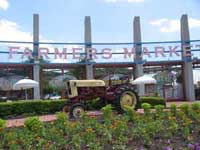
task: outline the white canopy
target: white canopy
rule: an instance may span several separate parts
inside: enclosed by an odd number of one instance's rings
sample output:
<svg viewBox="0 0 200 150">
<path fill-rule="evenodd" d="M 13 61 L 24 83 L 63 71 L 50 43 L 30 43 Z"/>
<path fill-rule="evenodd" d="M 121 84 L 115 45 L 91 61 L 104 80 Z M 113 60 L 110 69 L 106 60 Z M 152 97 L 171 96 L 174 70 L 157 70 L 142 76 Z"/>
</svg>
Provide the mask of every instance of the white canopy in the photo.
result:
<svg viewBox="0 0 200 150">
<path fill-rule="evenodd" d="M 20 80 L 13 85 L 13 90 L 25 90 L 25 95 L 27 101 L 27 89 L 34 88 L 34 87 L 38 87 L 39 85 L 40 84 L 36 81 L 29 79 L 24 79 Z"/>
<path fill-rule="evenodd" d="M 20 80 L 13 85 L 13 90 L 21 90 L 28 89 L 36 87 L 40 86 L 38 85 L 40 84 L 36 81 L 29 79 L 24 79 Z"/>
<path fill-rule="evenodd" d="M 154 78 L 144 75 L 130 82 L 133 84 L 156 84 L 157 82 Z"/>
</svg>

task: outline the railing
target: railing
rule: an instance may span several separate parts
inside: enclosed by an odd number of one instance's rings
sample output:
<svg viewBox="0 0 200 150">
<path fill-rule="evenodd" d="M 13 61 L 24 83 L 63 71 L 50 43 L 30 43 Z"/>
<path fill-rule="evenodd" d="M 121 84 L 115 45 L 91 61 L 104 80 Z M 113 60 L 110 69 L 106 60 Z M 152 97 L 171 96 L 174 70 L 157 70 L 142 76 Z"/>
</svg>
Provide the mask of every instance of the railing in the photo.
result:
<svg viewBox="0 0 200 150">
<path fill-rule="evenodd" d="M 104 64 L 102 63 L 111 64 L 116 63 L 118 64 L 123 63 L 142 64 L 150 62 L 163 62 L 167 61 L 171 62 L 176 61 L 200 61 L 200 40 L 192 40 L 188 41 L 169 41 L 147 42 L 135 42 L 113 43 L 89 43 L 51 42 L 40 42 L 18 41 L 0 41 L 0 54 L 1 58 L 0 63 L 18 63 L 27 64 L 34 63 L 33 58 L 29 56 L 33 54 L 33 46 L 38 46 L 40 58 L 42 58 L 44 61 L 40 63 L 57 63 L 80 64 Z M 183 51 L 180 49 L 184 49 L 189 50 L 192 55 L 191 57 L 182 57 Z M 88 47 L 92 47 L 91 54 L 93 59 L 91 60 L 85 59 L 88 55 L 84 52 L 90 48 Z M 142 49 L 142 59 L 136 60 L 136 56 L 138 52 L 137 48 Z M 62 50 L 66 47 L 66 52 Z M 12 50 L 11 47 L 15 47 Z M 183 45 L 188 47 L 183 47 Z M 132 48 L 136 48 L 133 50 Z M 29 50 L 31 53 L 30 55 Z"/>
</svg>

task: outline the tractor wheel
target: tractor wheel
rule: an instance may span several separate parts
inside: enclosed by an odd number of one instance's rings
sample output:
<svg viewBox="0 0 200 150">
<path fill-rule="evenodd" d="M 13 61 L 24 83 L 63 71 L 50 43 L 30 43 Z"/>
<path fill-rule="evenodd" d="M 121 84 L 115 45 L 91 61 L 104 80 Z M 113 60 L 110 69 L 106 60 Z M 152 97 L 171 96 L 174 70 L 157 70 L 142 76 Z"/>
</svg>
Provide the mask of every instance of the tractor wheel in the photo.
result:
<svg viewBox="0 0 200 150">
<path fill-rule="evenodd" d="M 85 111 L 85 106 L 83 104 L 79 103 L 75 104 L 70 107 L 70 113 L 69 111 L 70 118 L 77 119 L 81 118 L 81 117 Z"/>
<path fill-rule="evenodd" d="M 119 88 L 117 91 L 116 96 L 116 107 L 118 111 L 118 112 L 123 113 L 125 111 L 124 108 L 125 105 L 128 106 L 132 107 L 134 110 L 136 107 L 137 102 L 138 104 L 139 98 L 137 94 L 133 89 L 129 89 L 128 87 L 121 87 L 123 88 Z"/>
<path fill-rule="evenodd" d="M 62 110 L 62 112 L 67 113 L 69 112 L 69 105 L 65 105 Z"/>
</svg>

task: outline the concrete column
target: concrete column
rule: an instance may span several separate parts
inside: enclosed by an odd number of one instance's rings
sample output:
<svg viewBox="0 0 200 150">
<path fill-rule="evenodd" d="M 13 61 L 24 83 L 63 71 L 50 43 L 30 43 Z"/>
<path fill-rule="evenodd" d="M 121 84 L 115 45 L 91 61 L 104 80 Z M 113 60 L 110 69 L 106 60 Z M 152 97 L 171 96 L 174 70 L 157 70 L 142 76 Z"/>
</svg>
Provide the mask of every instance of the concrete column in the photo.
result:
<svg viewBox="0 0 200 150">
<path fill-rule="evenodd" d="M 143 75 L 143 71 L 142 56 L 142 44 L 134 44 L 135 50 L 135 54 L 136 52 L 134 60 L 136 62 L 136 66 L 134 70 L 134 77 L 137 78 Z M 133 38 L 135 43 L 140 42 L 141 42 L 141 31 L 140 22 L 140 18 L 141 17 L 137 16 L 135 18 L 134 16 L 133 27 Z M 139 95 L 143 95 L 145 94 L 145 90 L 144 85 L 139 85 L 137 86 Z"/>
<path fill-rule="evenodd" d="M 34 80 L 39 82 L 40 84 L 40 69 L 38 57 L 39 43 L 38 45 L 39 39 L 39 16 L 38 14 L 34 14 L 33 17 L 33 43 L 34 41 L 33 48 L 33 52 L 34 62 L 35 64 L 33 68 L 33 78 Z M 34 99 L 40 99 L 40 85 L 39 87 L 35 87 L 34 90 Z"/>
<path fill-rule="evenodd" d="M 195 99 L 194 87 L 193 76 L 193 72 L 191 56 L 184 56 L 184 52 L 187 48 L 187 53 L 191 53 L 189 45 L 190 45 L 190 38 L 188 22 L 188 16 L 186 15 L 182 15 L 181 20 L 181 38 L 182 44 L 181 42 L 182 50 L 182 59 L 184 60 L 183 69 L 183 82 L 186 83 L 182 85 L 184 85 L 184 90 L 186 98 L 186 100 L 190 101 L 194 101 Z"/>
<path fill-rule="evenodd" d="M 87 54 L 92 50 L 89 49 L 93 46 L 90 44 L 92 42 L 91 29 L 91 21 L 90 16 L 86 16 L 85 19 L 85 34 L 84 32 L 85 38 L 85 43 L 89 43 L 85 45 L 85 47 L 86 59 L 85 59 L 87 64 L 86 65 L 86 79 L 93 79 L 93 64 L 89 62 L 93 61 L 92 60 L 92 56 L 89 57 L 91 58 L 87 58 Z"/>
</svg>

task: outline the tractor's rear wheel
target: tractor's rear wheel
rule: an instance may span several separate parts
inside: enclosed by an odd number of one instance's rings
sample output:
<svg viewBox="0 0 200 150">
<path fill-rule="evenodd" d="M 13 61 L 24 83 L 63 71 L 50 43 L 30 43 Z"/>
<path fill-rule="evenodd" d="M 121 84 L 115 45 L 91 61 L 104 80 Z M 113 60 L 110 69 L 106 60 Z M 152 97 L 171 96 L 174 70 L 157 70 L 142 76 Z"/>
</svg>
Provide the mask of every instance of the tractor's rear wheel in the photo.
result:
<svg viewBox="0 0 200 150">
<path fill-rule="evenodd" d="M 121 87 L 123 88 L 119 88 L 117 91 L 116 96 L 116 107 L 118 111 L 118 112 L 123 113 L 125 110 L 124 106 L 129 106 L 133 108 L 134 109 L 135 109 L 137 102 L 138 104 L 139 98 L 136 92 L 131 89 L 130 89 L 126 87 Z"/>
<path fill-rule="evenodd" d="M 70 114 L 70 118 L 77 119 L 81 118 L 85 111 L 85 106 L 83 104 L 79 103 L 75 104 L 74 104 L 70 107 L 69 116 Z"/>
</svg>

